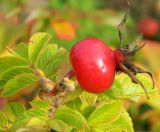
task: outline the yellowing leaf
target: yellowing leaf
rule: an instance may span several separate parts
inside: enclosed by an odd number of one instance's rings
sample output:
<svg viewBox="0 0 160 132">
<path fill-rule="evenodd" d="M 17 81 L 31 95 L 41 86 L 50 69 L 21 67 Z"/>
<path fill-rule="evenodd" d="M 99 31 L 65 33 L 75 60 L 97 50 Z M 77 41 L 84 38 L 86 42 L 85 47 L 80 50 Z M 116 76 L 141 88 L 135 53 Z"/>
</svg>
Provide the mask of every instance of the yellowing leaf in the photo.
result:
<svg viewBox="0 0 160 132">
<path fill-rule="evenodd" d="M 122 112 L 122 103 L 119 101 L 114 101 L 110 103 L 106 103 L 101 105 L 91 113 L 88 119 L 88 121 L 89 125 L 94 127 L 104 125 L 105 123 L 105 125 L 109 123 L 109 124 L 113 122 L 119 118 Z"/>
<path fill-rule="evenodd" d="M 121 99 L 123 98 L 132 99 L 132 97 L 138 96 L 142 96 L 146 97 L 145 93 L 142 87 L 138 84 L 133 83 L 129 77 L 127 76 L 129 75 L 123 74 L 119 74 L 121 75 L 117 75 L 113 84 L 111 88 L 109 88 L 111 89 L 107 91 L 104 93 L 98 95 L 100 96 L 104 96 L 106 100 L 107 99 L 116 99 L 120 98 Z M 153 90 L 152 85 L 152 81 L 149 76 L 142 74 L 137 74 L 137 78 L 143 83 L 147 91 L 149 96 L 151 97 L 155 97 L 156 96 L 158 92 L 156 91 L 158 90 L 156 86 Z"/>
<path fill-rule="evenodd" d="M 49 123 L 49 127 L 58 132 L 66 131 L 66 129 L 69 129 L 69 126 L 65 123 L 63 121 L 59 120 L 52 118 L 54 119 L 49 120 L 48 125 Z"/>
<path fill-rule="evenodd" d="M 56 119 L 61 120 L 70 126 L 74 127 L 75 128 L 82 128 L 88 125 L 87 124 L 87 123 L 83 115 L 79 112 L 68 107 L 64 107 L 66 106 L 60 108 L 55 112 L 54 117 Z"/>
<path fill-rule="evenodd" d="M 128 113 L 123 109 L 123 111 L 119 119 L 114 122 L 111 124 L 110 123 L 108 127 L 109 127 L 108 131 L 109 130 L 113 128 L 118 128 L 119 130 L 119 128 L 123 129 L 124 132 L 134 132 L 133 127 L 132 121 L 131 118 L 130 118 Z M 117 132 L 119 132 L 118 130 Z M 106 128 L 107 130 L 107 127 Z"/>
<path fill-rule="evenodd" d="M 8 123 L 7 118 L 4 113 L 0 112 L 0 127 L 4 128 L 7 127 Z"/>
</svg>

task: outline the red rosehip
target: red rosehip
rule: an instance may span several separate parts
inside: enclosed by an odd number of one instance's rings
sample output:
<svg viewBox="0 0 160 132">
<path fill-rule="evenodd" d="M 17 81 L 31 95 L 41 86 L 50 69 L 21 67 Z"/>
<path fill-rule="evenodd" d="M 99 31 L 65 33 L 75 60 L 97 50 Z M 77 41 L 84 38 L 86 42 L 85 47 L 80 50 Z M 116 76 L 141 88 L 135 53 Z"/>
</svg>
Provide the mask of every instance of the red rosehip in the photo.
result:
<svg viewBox="0 0 160 132">
<path fill-rule="evenodd" d="M 76 43 L 72 48 L 70 53 L 70 57 L 74 72 L 77 80 L 82 88 L 89 92 L 95 93 L 99 93 L 104 91 L 110 88 L 113 82 L 115 74 L 116 67 L 116 63 L 114 55 L 114 52 L 106 45 L 100 40 L 95 38 L 87 38 Z"/>
<path fill-rule="evenodd" d="M 144 18 L 139 21 L 138 24 L 138 31 L 142 33 L 144 33 L 142 34 L 146 37 L 151 37 L 155 36 L 158 32 L 159 28 L 159 24 L 155 19 L 151 18 L 147 17 L 149 18 Z"/>
<path fill-rule="evenodd" d="M 139 84 L 143 89 L 145 93 L 147 98 L 149 99 L 149 96 L 146 89 L 143 84 L 136 76 L 137 73 L 143 73 L 148 74 L 151 78 L 153 85 L 153 89 L 155 85 L 155 84 L 151 73 L 140 68 L 136 66 L 132 63 L 132 59 L 136 52 L 142 48 L 147 43 L 139 44 L 139 39 L 134 43 L 123 46 L 123 35 L 122 31 L 123 25 L 124 25 L 127 18 L 127 16 L 129 12 L 130 6 L 129 1 L 128 3 L 128 9 L 121 22 L 118 26 L 119 37 L 120 39 L 120 44 L 119 48 L 114 51 L 113 51 L 106 45 L 100 40 L 95 38 L 88 38 L 80 41 L 75 44 L 71 49 L 70 54 L 70 58 L 73 68 L 74 69 L 69 72 L 65 75 L 69 78 L 73 77 L 75 75 L 77 80 L 82 88 L 87 91 L 93 93 L 98 93 L 103 92 L 110 88 L 113 82 L 115 74 L 118 71 L 123 72 L 128 75 L 131 79 L 133 83 Z M 158 27 L 155 21 L 150 20 L 152 19 L 147 19 L 147 21 L 142 21 L 139 26 L 144 31 L 139 31 L 144 33 L 144 35 L 152 35 L 158 32 Z"/>
</svg>

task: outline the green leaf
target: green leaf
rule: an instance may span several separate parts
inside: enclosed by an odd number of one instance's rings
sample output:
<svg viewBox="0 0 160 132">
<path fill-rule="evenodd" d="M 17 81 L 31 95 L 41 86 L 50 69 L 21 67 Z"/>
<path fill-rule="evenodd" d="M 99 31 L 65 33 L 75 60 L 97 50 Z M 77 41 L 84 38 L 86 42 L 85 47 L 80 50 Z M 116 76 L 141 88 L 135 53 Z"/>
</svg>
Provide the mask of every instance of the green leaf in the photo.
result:
<svg viewBox="0 0 160 132">
<path fill-rule="evenodd" d="M 73 109 L 77 110 L 81 110 L 83 104 L 82 103 L 81 99 L 77 97 L 78 98 L 76 98 L 73 100 L 66 103 L 66 105 Z M 64 100 L 65 100 L 65 99 L 64 98 Z"/>
<path fill-rule="evenodd" d="M 16 66 L 26 66 L 27 65 L 25 61 L 19 58 L 11 56 L 6 56 L 1 58 L 0 59 L 0 74 L 4 72 L 10 68 Z"/>
<path fill-rule="evenodd" d="M 35 83 L 38 79 L 35 75 L 30 73 L 25 73 L 27 74 L 21 74 L 16 76 L 12 79 L 8 81 L 4 87 L 4 90 L 2 92 L 2 96 L 7 97 L 12 95 L 16 93 L 22 89 L 31 85 Z"/>
<path fill-rule="evenodd" d="M 83 115 L 87 120 L 88 118 L 91 114 L 96 108 L 97 107 L 92 106 L 88 106 L 90 107 L 87 107 L 82 111 Z"/>
<path fill-rule="evenodd" d="M 46 112 L 43 111 L 45 110 L 41 110 L 36 108 L 32 108 L 26 111 L 22 111 L 24 112 L 20 113 L 19 118 L 16 119 L 12 125 L 11 129 L 10 130 L 11 132 L 15 132 L 17 130 L 24 128 L 35 127 L 39 127 L 39 131 L 41 128 L 42 127 L 44 127 L 48 119 L 48 116 Z M 27 131 L 32 130 L 34 129 L 30 129 Z M 37 131 L 36 129 L 35 131 Z"/>
<path fill-rule="evenodd" d="M 126 131 L 125 131 L 121 128 L 112 128 L 108 130 L 103 130 L 100 128 L 92 128 L 92 131 L 90 132 L 94 131 L 92 132 L 126 132 Z M 130 132 L 128 130 L 127 132 Z"/>
<path fill-rule="evenodd" d="M 13 123 L 17 118 L 21 117 L 25 110 L 25 108 L 22 103 L 18 102 L 12 102 L 14 103 L 5 104 L 3 109 L 6 116 L 9 121 Z"/>
<path fill-rule="evenodd" d="M 7 120 L 11 122 L 12 123 L 16 120 L 16 116 L 12 110 L 9 104 L 5 104 L 3 108 L 4 110 L 5 115 L 7 116 Z"/>
<path fill-rule="evenodd" d="M 58 51 L 58 46 L 55 44 L 49 44 L 44 48 L 43 48 L 37 59 L 36 64 L 37 67 L 41 69 L 43 69 L 49 59 L 50 60 Z"/>
<path fill-rule="evenodd" d="M 23 114 L 28 117 L 32 117 L 41 116 L 45 118 L 47 115 L 48 110 L 47 112 L 44 110 L 35 108 L 31 108 L 33 109 L 30 109 Z"/>
<path fill-rule="evenodd" d="M 6 130 L 4 128 L 0 127 L 0 132 L 6 132 Z"/>
<path fill-rule="evenodd" d="M 14 50 L 15 52 L 16 53 L 23 58 L 27 60 L 28 60 L 28 47 L 25 43 L 21 42 L 23 43 L 18 44 Z"/>
<path fill-rule="evenodd" d="M 5 128 L 8 126 L 8 122 L 6 117 L 5 114 L 0 111 L 0 127 Z"/>
<path fill-rule="evenodd" d="M 23 104 L 19 102 L 14 102 L 6 105 L 9 107 L 10 107 L 10 109 L 12 112 L 16 117 L 20 117 L 26 109 L 25 108 Z"/>
<path fill-rule="evenodd" d="M 97 106 L 97 110 L 96 108 L 89 117 L 88 120 L 89 125 L 92 126 L 97 127 L 95 126 L 100 126 L 106 124 L 111 123 L 118 119 L 120 117 L 122 110 L 122 103 L 119 101 L 113 101 L 115 102 L 107 103 L 103 104 L 98 107 Z"/>
<path fill-rule="evenodd" d="M 106 125 L 106 130 L 109 130 L 113 128 L 118 128 L 119 129 L 120 128 L 124 130 L 125 131 L 130 132 L 134 132 L 133 127 L 133 125 L 130 117 L 128 113 L 123 109 L 123 112 L 119 118 L 119 119 L 114 122 L 113 121 L 111 125 L 110 123 L 107 127 Z"/>
<path fill-rule="evenodd" d="M 35 100 L 31 102 L 31 104 L 33 108 L 42 109 L 47 109 L 47 110 L 51 108 L 51 105 L 48 100 Z"/>
<path fill-rule="evenodd" d="M 130 116 L 129 118 L 129 114 L 126 112 L 125 111 L 117 121 L 113 123 L 113 126 L 115 127 L 124 128 L 122 129 L 126 130 L 130 132 L 134 132 L 133 127 L 133 125 Z"/>
<path fill-rule="evenodd" d="M 46 33 L 40 32 L 42 33 L 37 33 L 33 35 L 30 39 L 28 51 L 29 59 L 33 64 L 36 60 L 43 47 L 47 44 L 50 39 L 50 35 Z"/>
<path fill-rule="evenodd" d="M 12 67 L 4 72 L 0 75 L 0 89 L 4 88 L 3 87 L 7 82 L 8 81 L 16 76 L 20 74 L 31 73 L 33 73 L 33 71 L 29 68 L 26 66 L 14 66 L 16 67 Z"/>
<path fill-rule="evenodd" d="M 97 95 L 95 94 L 90 93 L 85 91 L 83 91 L 83 92 L 80 96 L 81 99 L 84 106 L 84 107 L 93 106 L 95 103 L 97 99 Z"/>
<path fill-rule="evenodd" d="M 65 123 L 63 121 L 59 120 L 52 118 L 54 119 L 49 120 L 48 122 L 49 128 L 50 128 L 57 132 L 68 131 L 69 131 L 68 128 L 69 130 L 69 126 Z"/>
<path fill-rule="evenodd" d="M 65 58 L 66 56 L 66 50 L 62 49 L 60 50 L 58 50 L 60 51 L 48 60 L 47 61 L 45 65 L 44 65 L 42 69 L 46 75 L 50 77 L 51 76 L 54 74 L 55 74 L 55 73 L 62 62 Z"/>
<path fill-rule="evenodd" d="M 103 132 L 105 131 L 98 128 L 90 128 L 92 129 L 88 132 Z"/>
<path fill-rule="evenodd" d="M 121 128 L 113 128 L 106 131 L 107 132 L 126 132 Z"/>
<path fill-rule="evenodd" d="M 18 131 L 18 129 L 23 127 L 26 126 L 27 122 L 28 124 L 29 119 L 25 119 L 27 118 L 20 120 L 16 121 L 18 122 L 13 123 L 13 124 L 9 130 L 9 132 L 16 132 L 17 129 Z"/>
<path fill-rule="evenodd" d="M 121 75 L 117 75 L 115 79 L 114 83 L 111 88 L 111 89 L 104 93 L 99 95 L 100 96 L 102 96 L 107 99 L 113 99 L 124 98 L 131 99 L 132 97 L 139 96 L 146 96 L 144 91 L 142 87 L 138 84 L 133 83 L 129 77 L 125 74 L 119 74 Z M 157 88 L 152 89 L 152 84 L 151 79 L 147 76 L 140 74 L 138 74 L 137 77 L 144 85 L 150 97 L 152 96 L 156 96 L 157 94 Z"/>
<path fill-rule="evenodd" d="M 80 96 L 83 91 L 81 88 L 75 88 L 77 89 L 72 92 L 65 98 L 64 103 L 66 103 L 75 99 Z"/>
<path fill-rule="evenodd" d="M 65 106 L 64 106 L 60 108 L 55 112 L 54 118 L 60 120 L 61 120 L 70 126 L 74 127 L 75 128 L 79 128 L 79 129 L 84 127 L 88 124 L 87 123 L 85 119 L 82 114 L 77 111 Z"/>
<path fill-rule="evenodd" d="M 26 125 L 28 127 L 40 127 L 38 128 L 45 126 L 46 120 L 42 119 L 43 118 L 37 117 L 36 116 L 31 118 L 30 118 Z"/>
<path fill-rule="evenodd" d="M 35 122 L 35 124 L 34 125 L 30 124 L 32 125 L 28 124 L 30 125 L 27 124 L 25 127 L 25 125 L 21 127 L 19 125 L 19 128 L 15 129 L 14 132 L 16 131 L 17 132 L 48 132 L 48 128 L 47 127 L 43 127 L 45 126 L 40 124 L 41 120 L 40 120 L 37 118 L 38 119 L 34 118 L 31 120 L 31 124 L 33 122 L 34 123 Z M 36 121 L 39 121 L 39 123 L 37 122 Z M 37 123 L 39 124 L 36 124 Z"/>
</svg>

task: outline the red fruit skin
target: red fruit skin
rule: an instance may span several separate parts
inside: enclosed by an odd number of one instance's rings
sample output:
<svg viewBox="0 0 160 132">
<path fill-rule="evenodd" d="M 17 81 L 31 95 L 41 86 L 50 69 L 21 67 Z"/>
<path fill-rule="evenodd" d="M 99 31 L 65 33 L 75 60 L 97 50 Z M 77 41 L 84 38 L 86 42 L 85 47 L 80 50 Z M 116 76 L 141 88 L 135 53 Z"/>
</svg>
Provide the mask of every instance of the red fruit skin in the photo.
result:
<svg viewBox="0 0 160 132">
<path fill-rule="evenodd" d="M 138 30 L 141 34 L 142 32 L 144 36 L 147 37 L 151 37 L 155 36 L 158 32 L 159 28 L 159 24 L 155 19 L 147 17 L 148 18 L 145 18 L 141 19 L 138 23 Z"/>
<path fill-rule="evenodd" d="M 98 93 L 103 92 L 110 88 L 113 82 L 115 74 L 116 64 L 114 56 L 114 52 L 100 40 L 95 38 L 87 38 L 76 43 L 72 48 L 70 53 L 70 57 L 74 72 L 77 80 L 82 88 L 87 91 L 93 93 Z"/>
</svg>

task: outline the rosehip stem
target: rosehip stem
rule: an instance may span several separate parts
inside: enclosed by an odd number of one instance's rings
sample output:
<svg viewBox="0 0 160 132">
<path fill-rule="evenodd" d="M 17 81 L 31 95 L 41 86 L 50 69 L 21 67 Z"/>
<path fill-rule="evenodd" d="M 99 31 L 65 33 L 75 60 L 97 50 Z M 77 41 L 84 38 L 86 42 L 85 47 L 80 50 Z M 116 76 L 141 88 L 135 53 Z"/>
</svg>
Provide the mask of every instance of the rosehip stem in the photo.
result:
<svg viewBox="0 0 160 132">
<path fill-rule="evenodd" d="M 75 76 L 75 72 L 72 70 L 71 70 L 64 76 L 67 77 L 70 79 Z"/>
</svg>

